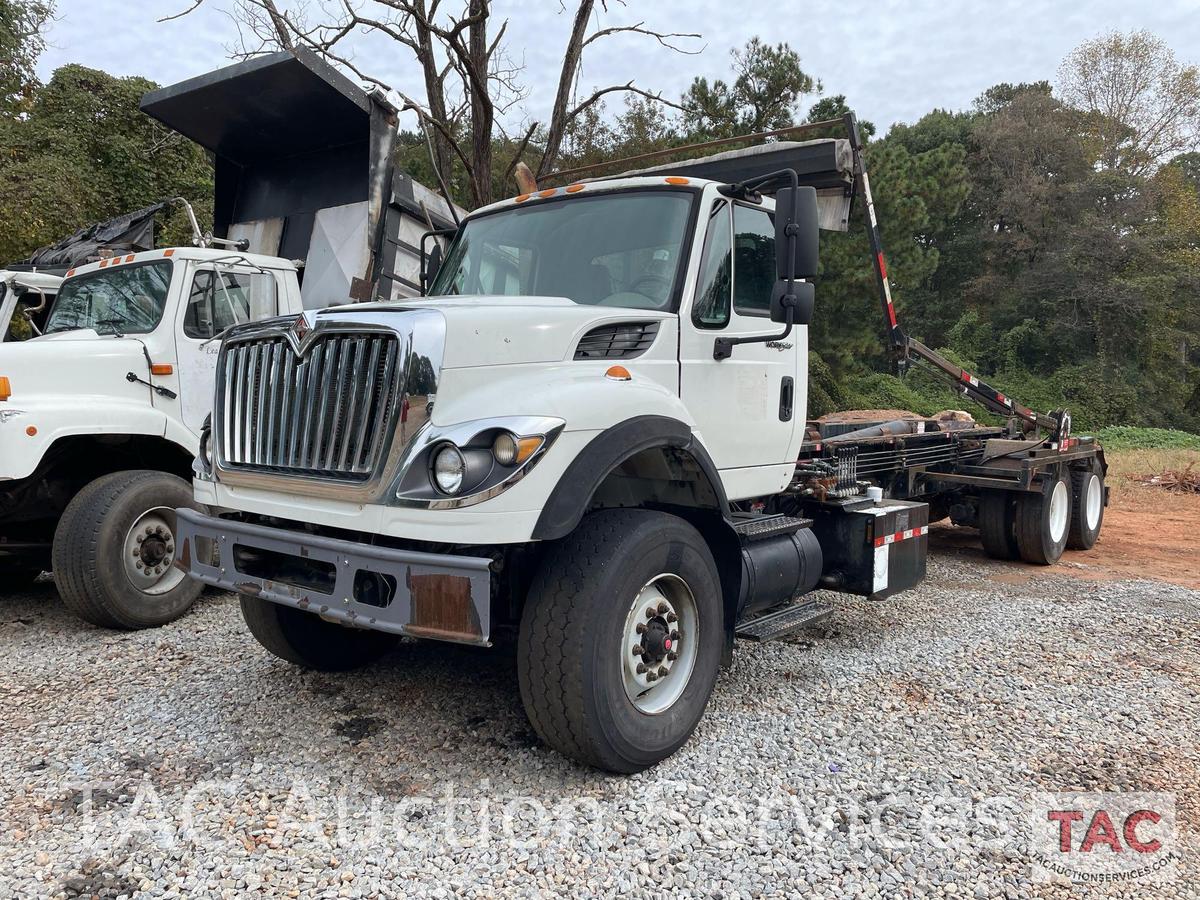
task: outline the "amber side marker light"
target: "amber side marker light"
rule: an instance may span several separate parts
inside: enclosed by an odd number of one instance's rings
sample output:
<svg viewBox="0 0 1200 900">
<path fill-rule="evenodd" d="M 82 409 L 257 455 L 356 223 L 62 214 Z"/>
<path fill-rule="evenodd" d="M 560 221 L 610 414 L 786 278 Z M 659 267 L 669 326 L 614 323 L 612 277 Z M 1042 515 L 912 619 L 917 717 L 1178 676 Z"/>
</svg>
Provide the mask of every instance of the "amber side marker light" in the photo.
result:
<svg viewBox="0 0 1200 900">
<path fill-rule="evenodd" d="M 173 374 L 173 366 L 170 364 L 151 364 L 151 374 L 157 376 L 164 376 Z"/>
<path fill-rule="evenodd" d="M 690 183 L 688 178 L 676 176 L 670 176 L 665 179 L 666 183 L 674 185 L 686 185 Z"/>
<path fill-rule="evenodd" d="M 612 380 L 623 381 L 630 381 L 632 377 L 630 373 L 624 366 L 614 365 L 609 368 L 606 372 L 606 377 Z"/>
<path fill-rule="evenodd" d="M 573 184 L 565 188 L 565 192 L 573 194 L 579 192 L 585 189 L 586 185 L 577 183 L 578 184 Z"/>
<path fill-rule="evenodd" d="M 27 435 L 31 437 L 35 436 L 38 432 L 37 426 L 29 425 L 25 430 Z"/>
<path fill-rule="evenodd" d="M 0 401 L 7 401 L 12 396 L 10 379 L 6 376 L 0 376 Z"/>
</svg>

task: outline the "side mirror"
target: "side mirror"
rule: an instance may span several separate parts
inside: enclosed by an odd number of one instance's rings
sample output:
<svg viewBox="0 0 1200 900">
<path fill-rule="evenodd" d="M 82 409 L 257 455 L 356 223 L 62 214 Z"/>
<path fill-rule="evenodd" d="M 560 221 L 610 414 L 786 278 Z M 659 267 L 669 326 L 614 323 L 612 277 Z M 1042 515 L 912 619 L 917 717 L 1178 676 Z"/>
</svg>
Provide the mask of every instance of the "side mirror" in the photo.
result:
<svg viewBox="0 0 1200 900">
<path fill-rule="evenodd" d="M 807 325 L 811 322 L 815 301 L 815 286 L 808 282 L 793 282 L 793 297 L 791 305 L 793 311 L 792 324 L 796 326 Z M 786 300 L 788 292 L 788 280 L 780 279 L 774 284 L 770 304 L 770 317 L 773 322 L 783 323 L 787 322 L 788 304 Z"/>
<path fill-rule="evenodd" d="M 819 221 L 816 189 L 810 186 L 780 188 L 776 194 L 775 221 L 776 243 L 777 277 L 784 280 L 791 278 L 799 279 L 814 278 L 817 274 L 819 251 Z M 794 256 L 789 268 L 789 240 L 794 236 Z"/>
<path fill-rule="evenodd" d="M 425 265 L 422 278 L 422 293 L 426 294 L 434 281 L 440 269 L 443 258 L 442 248 L 440 244 L 435 242 L 425 259 Z"/>
</svg>

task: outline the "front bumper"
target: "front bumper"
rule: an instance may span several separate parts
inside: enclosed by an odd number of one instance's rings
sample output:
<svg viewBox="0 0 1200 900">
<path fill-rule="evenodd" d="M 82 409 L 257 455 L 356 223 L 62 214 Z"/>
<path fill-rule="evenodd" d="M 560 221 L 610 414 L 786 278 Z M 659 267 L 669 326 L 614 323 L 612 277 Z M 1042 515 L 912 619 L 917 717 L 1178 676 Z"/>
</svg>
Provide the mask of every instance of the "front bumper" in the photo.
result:
<svg viewBox="0 0 1200 900">
<path fill-rule="evenodd" d="M 490 559 L 404 551 L 207 516 L 186 508 L 178 510 L 177 565 L 201 582 L 303 610 L 339 624 L 412 636 L 488 646 L 490 635 Z"/>
</svg>

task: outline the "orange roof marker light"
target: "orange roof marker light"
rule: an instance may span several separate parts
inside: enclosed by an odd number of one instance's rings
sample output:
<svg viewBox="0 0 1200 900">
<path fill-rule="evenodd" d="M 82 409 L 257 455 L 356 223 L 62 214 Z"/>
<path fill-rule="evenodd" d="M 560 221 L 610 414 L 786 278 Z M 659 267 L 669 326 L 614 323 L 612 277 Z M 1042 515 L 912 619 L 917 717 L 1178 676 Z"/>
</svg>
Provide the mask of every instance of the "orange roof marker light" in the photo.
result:
<svg viewBox="0 0 1200 900">
<path fill-rule="evenodd" d="M 515 202 L 520 203 L 527 201 L 532 196 L 528 192 L 523 194 L 519 195 L 515 198 Z"/>
<path fill-rule="evenodd" d="M 165 257 L 171 257 L 175 252 L 174 248 L 164 250 L 163 255 Z"/>
<path fill-rule="evenodd" d="M 577 183 L 567 186 L 565 189 L 566 192 L 572 194 L 582 191 L 587 185 L 581 183 Z"/>
<path fill-rule="evenodd" d="M 666 183 L 674 185 L 686 185 L 690 183 L 688 178 L 677 176 L 669 176 L 665 178 Z"/>
<path fill-rule="evenodd" d="M 609 368 L 604 375 L 611 380 L 620 381 L 631 381 L 632 377 L 629 371 L 624 366 L 614 365 Z"/>
<path fill-rule="evenodd" d="M 12 395 L 10 379 L 6 376 L 0 376 L 0 401 L 7 401 Z"/>
<path fill-rule="evenodd" d="M 543 198 L 547 198 L 553 196 L 557 191 L 557 189 L 550 188 L 539 192 L 538 196 Z"/>
<path fill-rule="evenodd" d="M 173 366 L 170 364 L 151 364 L 151 374 L 157 376 L 173 375 Z"/>
<path fill-rule="evenodd" d="M 134 259 L 134 254 L 129 254 L 124 258 L 124 262 L 129 263 L 127 262 L 132 262 Z"/>
</svg>

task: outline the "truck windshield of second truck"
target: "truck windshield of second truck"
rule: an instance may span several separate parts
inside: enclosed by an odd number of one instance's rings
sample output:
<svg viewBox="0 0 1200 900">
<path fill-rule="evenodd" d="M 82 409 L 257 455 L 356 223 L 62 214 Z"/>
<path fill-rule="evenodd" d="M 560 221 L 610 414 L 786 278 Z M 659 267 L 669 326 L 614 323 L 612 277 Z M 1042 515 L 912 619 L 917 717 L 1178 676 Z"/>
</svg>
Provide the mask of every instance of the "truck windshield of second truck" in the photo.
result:
<svg viewBox="0 0 1200 900">
<path fill-rule="evenodd" d="M 644 190 L 609 194 L 571 195 L 550 201 L 534 200 L 468 221 L 455 241 L 429 292 L 431 296 L 482 294 L 489 295 L 566 297 L 581 304 L 669 311 L 674 307 L 694 193 L 690 191 Z"/>
<path fill-rule="evenodd" d="M 81 329 L 91 329 L 100 334 L 143 334 L 153 331 L 162 317 L 172 273 L 172 262 L 164 260 L 147 263 L 135 263 L 81 275 L 63 282 L 51 312 L 46 329 L 46 334 Z"/>
</svg>

